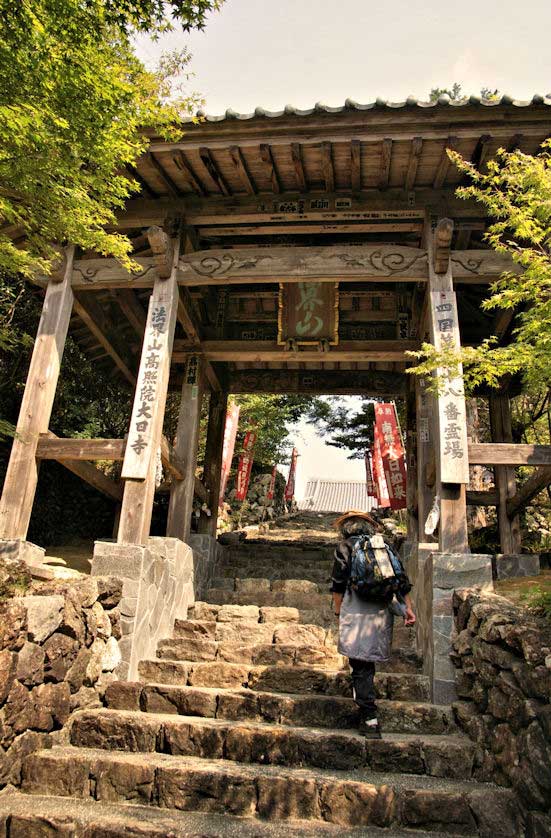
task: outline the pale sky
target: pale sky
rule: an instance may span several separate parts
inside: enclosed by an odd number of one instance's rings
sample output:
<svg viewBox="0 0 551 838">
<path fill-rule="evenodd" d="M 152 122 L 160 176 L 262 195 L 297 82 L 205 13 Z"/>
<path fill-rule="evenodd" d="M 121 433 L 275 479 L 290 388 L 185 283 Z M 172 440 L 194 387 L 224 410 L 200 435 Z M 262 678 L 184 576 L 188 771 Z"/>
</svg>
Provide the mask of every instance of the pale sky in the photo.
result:
<svg viewBox="0 0 551 838">
<path fill-rule="evenodd" d="M 366 103 L 379 97 L 402 102 L 409 94 L 426 99 L 432 86 L 450 86 L 455 81 L 461 82 L 466 93 L 479 93 L 481 86 L 495 87 L 518 98 L 530 98 L 535 93 L 545 94 L 551 91 L 551 3 L 547 0 L 464 0 L 460 3 L 426 0 L 422 3 L 404 0 L 382 3 L 356 0 L 227 0 L 221 11 L 211 16 L 204 33 L 171 33 L 155 45 L 139 39 L 139 52 L 142 59 L 154 61 L 161 48 L 189 47 L 193 54 L 194 88 L 206 97 L 208 114 L 221 114 L 229 107 L 242 112 L 251 112 L 257 105 L 276 110 L 288 104 L 309 108 L 318 101 L 331 105 L 342 105 L 347 97 Z"/>
<path fill-rule="evenodd" d="M 206 100 L 207 114 L 222 114 L 228 107 L 246 114 L 259 105 L 270 110 L 282 109 L 287 103 L 306 109 L 319 101 L 332 106 L 342 105 L 347 97 L 365 104 L 379 97 L 399 102 L 411 95 L 426 100 L 432 86 L 450 87 L 456 81 L 462 84 L 464 92 L 479 94 L 483 85 L 522 99 L 530 99 L 536 93 L 545 95 L 551 91 L 551 0 L 464 0 L 460 3 L 426 0 L 421 3 L 404 0 L 380 3 L 358 0 L 227 0 L 221 12 L 211 16 L 204 32 L 187 35 L 175 32 L 153 44 L 143 37 L 138 40 L 138 55 L 150 65 L 154 64 L 162 50 L 189 47 L 193 55 L 191 88 L 200 92 Z M 295 430 L 300 456 L 297 473 L 297 498 L 302 497 L 308 477 L 338 477 L 342 479 L 365 479 L 363 462 L 346 460 L 346 452 L 328 446 L 302 422 Z"/>
</svg>

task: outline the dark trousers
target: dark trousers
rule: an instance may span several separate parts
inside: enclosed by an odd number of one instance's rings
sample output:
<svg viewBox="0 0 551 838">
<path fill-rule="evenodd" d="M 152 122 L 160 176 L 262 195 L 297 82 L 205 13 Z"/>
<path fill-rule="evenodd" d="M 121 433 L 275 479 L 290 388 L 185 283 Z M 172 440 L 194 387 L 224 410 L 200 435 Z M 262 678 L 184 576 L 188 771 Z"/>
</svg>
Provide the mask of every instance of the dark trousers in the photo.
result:
<svg viewBox="0 0 551 838">
<path fill-rule="evenodd" d="M 352 669 L 352 676 L 353 694 L 354 700 L 360 709 L 363 717 L 367 719 L 375 718 L 377 714 L 375 700 L 376 695 L 374 686 L 375 666 L 375 662 L 354 659 L 350 659 L 349 662 Z"/>
</svg>

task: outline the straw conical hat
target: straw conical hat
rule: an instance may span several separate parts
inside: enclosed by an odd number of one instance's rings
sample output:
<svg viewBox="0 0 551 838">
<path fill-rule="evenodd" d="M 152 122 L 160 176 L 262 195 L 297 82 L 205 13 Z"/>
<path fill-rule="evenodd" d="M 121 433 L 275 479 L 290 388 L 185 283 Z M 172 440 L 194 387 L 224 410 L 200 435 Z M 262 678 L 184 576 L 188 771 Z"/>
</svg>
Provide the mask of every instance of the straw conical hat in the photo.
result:
<svg viewBox="0 0 551 838">
<path fill-rule="evenodd" d="M 380 525 L 372 516 L 365 512 L 357 510 L 349 510 L 335 520 L 333 524 L 334 528 L 339 529 L 341 528 L 345 521 L 351 518 L 360 518 L 367 521 L 378 530 L 382 529 Z"/>
</svg>

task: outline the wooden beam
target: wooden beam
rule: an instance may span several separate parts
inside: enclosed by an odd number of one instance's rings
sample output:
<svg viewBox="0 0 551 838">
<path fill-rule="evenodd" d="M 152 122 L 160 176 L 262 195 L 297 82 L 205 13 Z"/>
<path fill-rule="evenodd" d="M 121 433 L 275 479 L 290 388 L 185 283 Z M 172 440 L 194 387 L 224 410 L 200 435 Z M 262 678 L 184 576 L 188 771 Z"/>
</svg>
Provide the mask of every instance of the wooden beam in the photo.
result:
<svg viewBox="0 0 551 838">
<path fill-rule="evenodd" d="M 476 506 L 497 506 L 499 501 L 499 496 L 497 491 L 493 490 L 483 491 L 467 490 L 466 495 L 466 501 L 467 505 Z"/>
<path fill-rule="evenodd" d="M 551 466 L 545 466 L 537 469 L 533 475 L 524 483 L 514 496 L 508 499 L 506 503 L 506 509 L 508 517 L 512 518 L 525 508 L 536 496 L 551 484 Z"/>
<path fill-rule="evenodd" d="M 118 483 L 108 477 L 98 468 L 87 461 L 61 460 L 60 464 L 69 471 L 81 478 L 85 482 L 92 486 L 93 488 L 119 502 L 123 500 L 123 487 L 122 483 Z"/>
<path fill-rule="evenodd" d="M 63 282 L 50 281 L 47 288 L 24 391 L 0 501 L 0 539 L 26 539 L 38 478 L 36 452 L 40 434 L 47 431 L 55 395 L 61 362 L 71 315 L 73 300 L 71 281 L 74 253 L 74 247 L 69 247 Z"/>
<path fill-rule="evenodd" d="M 410 191 L 414 188 L 418 168 L 423 145 L 423 139 L 420 137 L 415 137 L 412 141 L 409 163 L 406 175 L 405 186 L 406 193 Z"/>
<path fill-rule="evenodd" d="M 86 300 L 81 296 L 74 298 L 74 309 L 96 339 L 106 351 L 120 371 L 131 385 L 135 385 L 136 378 L 123 355 L 123 351 L 119 343 L 116 327 L 108 321 L 107 315 L 95 298 L 87 295 Z"/>
<path fill-rule="evenodd" d="M 450 136 L 445 143 L 443 149 L 441 158 L 435 177 L 433 184 L 433 189 L 441 189 L 446 179 L 451 163 L 448 154 L 448 150 L 455 150 L 457 143 L 457 138 L 453 136 Z"/>
<path fill-rule="evenodd" d="M 231 192 L 224 178 L 218 168 L 209 148 L 203 146 L 199 148 L 199 156 L 206 171 L 221 193 L 225 196 L 230 196 Z"/>
<path fill-rule="evenodd" d="M 207 226 L 199 228 L 202 239 L 209 239 L 267 236 L 308 235 L 324 234 L 341 235 L 372 233 L 421 233 L 423 225 L 420 221 L 411 222 L 407 221 L 401 222 L 390 221 L 385 221 L 369 223 L 365 222 L 355 222 L 336 224 L 332 222 L 322 222 L 314 224 L 305 222 L 262 225 L 251 225 L 247 227 L 224 226 L 216 227 Z"/>
<path fill-rule="evenodd" d="M 332 144 L 329 142 L 322 142 L 320 147 L 321 149 L 321 165 L 323 177 L 324 178 L 326 191 L 330 192 L 334 192 L 335 188 L 335 176 L 332 155 Z"/>
<path fill-rule="evenodd" d="M 56 461 L 72 460 L 76 461 L 83 460 L 87 461 L 102 460 L 123 460 L 126 446 L 126 441 L 122 439 L 95 439 L 61 438 L 49 431 L 40 434 L 36 453 L 37 459 L 58 460 Z"/>
<path fill-rule="evenodd" d="M 193 500 L 197 483 L 195 476 L 199 436 L 203 388 L 200 359 L 191 358 L 186 367 L 182 389 L 177 429 L 174 444 L 175 453 L 185 465 L 181 479 L 172 482 L 167 523 L 167 536 L 178 538 L 185 542 L 188 540 L 191 527 L 191 519 L 193 511 Z"/>
<path fill-rule="evenodd" d="M 143 338 L 146 322 L 146 314 L 137 297 L 132 289 L 115 289 L 113 293 L 120 307 L 127 319 L 141 340 Z"/>
<path fill-rule="evenodd" d="M 260 151 L 260 156 L 268 171 L 268 175 L 271 182 L 272 191 L 278 195 L 281 191 L 281 186 L 276 166 L 273 157 L 270 145 L 262 142 L 259 147 Z"/>
<path fill-rule="evenodd" d="M 301 147 L 300 143 L 291 143 L 290 147 L 291 149 L 291 156 L 296 179 L 298 192 L 307 192 L 308 188 L 303 165 Z"/>
<path fill-rule="evenodd" d="M 239 146 L 230 146 L 228 150 L 231 158 L 236 170 L 247 193 L 252 195 L 257 194 L 258 190 L 248 170 L 242 153 Z"/>
<path fill-rule="evenodd" d="M 232 371 L 227 383 L 231 393 L 252 393 L 259 392 L 280 393 L 354 395 L 363 394 L 392 399 L 402 397 L 405 391 L 405 376 L 401 373 L 394 373 L 375 370 L 349 370 L 305 369 L 294 370 L 249 368 Z"/>
<path fill-rule="evenodd" d="M 208 502 L 211 513 L 210 517 L 202 516 L 199 522 L 199 531 L 216 537 L 219 502 L 225 421 L 228 401 L 228 396 L 227 392 L 213 393 L 210 398 L 209 415 L 205 453 L 204 476 L 204 483 L 208 492 Z"/>
<path fill-rule="evenodd" d="M 160 179 L 171 196 L 177 198 L 181 196 L 180 191 L 174 182 L 168 174 L 162 165 L 157 159 L 152 152 L 147 152 L 144 159 L 151 164 L 156 171 Z"/>
<path fill-rule="evenodd" d="M 198 196 L 208 196 L 208 191 L 202 182 L 198 177 L 184 154 L 181 150 L 177 150 L 174 154 L 173 159 L 174 163 L 181 171 L 192 188 Z"/>
<path fill-rule="evenodd" d="M 416 351 L 420 345 L 418 341 L 391 340 L 387 341 L 341 341 L 338 347 L 333 348 L 321 358 L 318 349 L 301 348 L 295 352 L 289 351 L 274 341 L 203 341 L 199 347 L 175 341 L 173 355 L 173 362 L 182 363 L 188 355 L 198 353 L 205 359 L 216 362 L 245 362 L 249 363 L 278 361 L 279 362 L 315 362 L 326 361 L 330 362 L 353 361 L 361 362 L 376 361 L 385 361 L 402 362 L 406 360 L 405 351 Z"/>
<path fill-rule="evenodd" d="M 358 194 L 361 190 L 361 144 L 359 140 L 352 139 L 350 145 L 350 160 L 351 182 L 351 188 L 352 192 Z"/>
<path fill-rule="evenodd" d="M 512 443 L 470 443 L 469 448 L 469 463 L 491 466 L 499 465 L 508 466 L 530 466 L 551 465 L 551 445 L 520 444 Z"/>
<path fill-rule="evenodd" d="M 446 218 L 440 219 L 434 231 L 433 238 L 433 263 L 435 273 L 441 275 L 446 273 L 449 267 L 451 251 L 451 244 L 454 227 L 453 220 Z"/>
<path fill-rule="evenodd" d="M 195 286 L 285 282 L 322 281 L 356 282 L 364 280 L 374 280 L 380 282 L 426 282 L 428 278 L 427 251 L 419 248 L 390 245 L 359 245 L 345 249 L 336 246 L 303 247 L 278 245 L 270 248 L 214 249 L 188 253 L 182 256 L 179 263 L 178 280 L 180 284 Z M 136 257 L 135 261 L 142 267 L 137 274 L 130 274 L 114 259 L 75 260 L 73 272 L 73 290 L 99 291 L 108 288 L 151 288 L 154 280 L 156 265 L 154 257 Z M 491 250 L 452 250 L 450 256 L 455 284 L 486 284 L 494 281 L 506 270 L 520 272 L 520 268 L 507 256 Z"/>
</svg>

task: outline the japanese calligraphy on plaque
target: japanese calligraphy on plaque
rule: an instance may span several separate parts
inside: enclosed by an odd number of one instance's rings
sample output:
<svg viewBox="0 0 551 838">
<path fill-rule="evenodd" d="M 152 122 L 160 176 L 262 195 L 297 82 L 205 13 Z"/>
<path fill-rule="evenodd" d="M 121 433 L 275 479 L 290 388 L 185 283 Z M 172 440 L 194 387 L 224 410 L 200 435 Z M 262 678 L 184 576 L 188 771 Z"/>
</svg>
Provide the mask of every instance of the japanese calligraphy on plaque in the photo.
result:
<svg viewBox="0 0 551 838">
<path fill-rule="evenodd" d="M 289 339 L 303 345 L 316 344 L 321 341 L 327 341 L 331 345 L 338 345 L 338 324 L 339 306 L 338 283 L 306 282 L 280 284 L 278 331 L 278 343 L 285 344 Z"/>
<path fill-rule="evenodd" d="M 442 483 L 469 483 L 468 443 L 467 436 L 466 409 L 462 373 L 460 365 L 454 370 L 439 369 L 437 373 L 440 380 L 440 391 L 437 399 L 441 478 Z M 451 291 L 431 291 L 431 310 L 433 341 L 438 350 L 456 350 L 460 348 L 458 317 L 455 293 Z"/>
<path fill-rule="evenodd" d="M 144 338 L 144 344 L 140 366 L 122 473 L 123 478 L 145 479 L 149 467 L 155 420 L 155 407 L 161 389 L 165 392 L 162 380 L 166 372 L 163 362 L 167 355 L 167 347 L 169 343 L 170 323 L 171 317 L 166 303 L 151 300 Z"/>
</svg>

